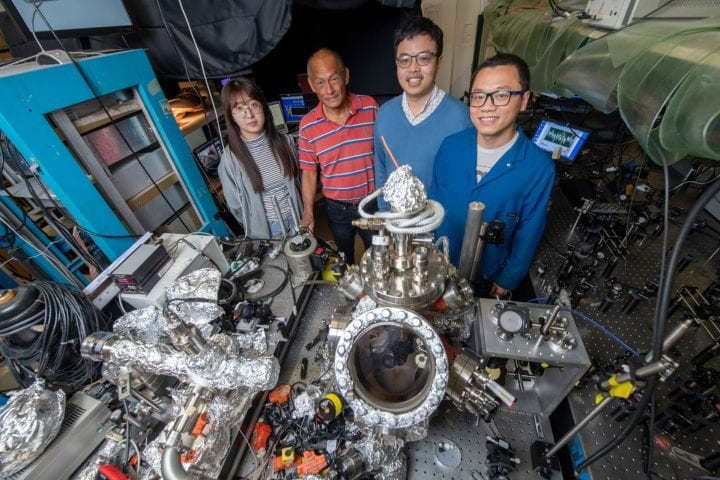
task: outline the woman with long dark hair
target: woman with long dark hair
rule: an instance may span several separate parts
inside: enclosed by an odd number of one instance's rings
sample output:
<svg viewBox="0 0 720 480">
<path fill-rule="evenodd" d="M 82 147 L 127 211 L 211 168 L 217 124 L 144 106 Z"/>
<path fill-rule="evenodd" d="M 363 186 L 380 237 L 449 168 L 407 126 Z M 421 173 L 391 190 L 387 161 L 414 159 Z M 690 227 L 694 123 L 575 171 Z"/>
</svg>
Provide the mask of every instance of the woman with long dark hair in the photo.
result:
<svg viewBox="0 0 720 480">
<path fill-rule="evenodd" d="M 246 236 L 252 238 L 277 238 L 286 233 L 291 235 L 296 227 L 292 211 L 299 215 L 302 208 L 297 186 L 297 161 L 292 141 L 276 129 L 269 108 L 262 91 L 251 79 L 239 78 L 230 81 L 224 86 L 221 95 L 225 117 L 228 124 L 228 144 L 222 156 L 218 170 L 228 208 L 244 228 Z"/>
</svg>

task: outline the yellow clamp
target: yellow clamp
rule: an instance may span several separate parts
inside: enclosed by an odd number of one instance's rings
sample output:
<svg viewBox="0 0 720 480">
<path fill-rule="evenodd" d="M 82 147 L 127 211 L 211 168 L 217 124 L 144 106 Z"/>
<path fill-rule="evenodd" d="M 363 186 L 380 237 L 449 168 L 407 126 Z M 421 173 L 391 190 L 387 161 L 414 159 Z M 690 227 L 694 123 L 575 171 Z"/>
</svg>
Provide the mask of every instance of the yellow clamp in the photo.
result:
<svg viewBox="0 0 720 480">
<path fill-rule="evenodd" d="M 542 368 L 545 369 L 549 368 L 550 366 L 551 365 L 546 362 L 542 362 L 541 365 Z"/>
<path fill-rule="evenodd" d="M 342 275 L 341 272 L 335 271 L 332 268 L 335 263 L 339 261 L 338 256 L 330 256 L 327 261 L 321 273 L 321 278 L 325 281 L 333 283 L 337 283 L 339 279 Z"/>
<path fill-rule="evenodd" d="M 628 399 L 636 389 L 635 385 L 632 381 L 628 381 L 620 383 L 618 383 L 615 375 L 609 378 L 608 383 L 610 387 L 609 392 L 610 396 L 620 398 Z"/>
</svg>

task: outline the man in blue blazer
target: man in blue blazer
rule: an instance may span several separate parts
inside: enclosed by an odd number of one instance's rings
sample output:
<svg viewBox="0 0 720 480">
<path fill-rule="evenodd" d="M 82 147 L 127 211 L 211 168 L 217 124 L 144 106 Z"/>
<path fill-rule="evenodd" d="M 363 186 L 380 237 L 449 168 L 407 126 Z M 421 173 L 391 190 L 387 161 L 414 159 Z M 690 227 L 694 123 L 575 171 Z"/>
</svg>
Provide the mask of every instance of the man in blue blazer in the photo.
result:
<svg viewBox="0 0 720 480">
<path fill-rule="evenodd" d="M 436 157 L 429 196 L 443 204 L 446 210 L 446 217 L 436 235 L 446 235 L 449 239 L 452 262 L 457 265 L 459 257 L 469 201 L 479 201 L 485 203 L 484 222 L 498 220 L 504 222 L 503 243 L 498 245 L 486 245 L 477 276 L 485 287 L 475 285 L 477 294 L 504 297 L 527 281 L 527 274 L 536 249 L 544 231 L 548 204 L 554 183 L 555 171 L 554 165 L 548 154 L 533 144 L 517 126 L 516 121 L 520 112 L 526 108 L 530 99 L 528 66 L 521 58 L 510 54 L 499 54 L 481 63 L 473 76 L 470 95 L 470 117 L 473 127 L 447 137 L 441 145 Z"/>
</svg>

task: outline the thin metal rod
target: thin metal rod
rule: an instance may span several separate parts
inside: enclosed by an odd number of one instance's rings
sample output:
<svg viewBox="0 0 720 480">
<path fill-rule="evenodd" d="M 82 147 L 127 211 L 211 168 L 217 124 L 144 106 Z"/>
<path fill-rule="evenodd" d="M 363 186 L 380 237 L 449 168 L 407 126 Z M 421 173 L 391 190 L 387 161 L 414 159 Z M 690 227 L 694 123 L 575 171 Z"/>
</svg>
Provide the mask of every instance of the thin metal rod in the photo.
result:
<svg viewBox="0 0 720 480">
<path fill-rule="evenodd" d="M 615 397 L 607 396 L 585 417 L 560 439 L 552 449 L 547 452 L 546 458 L 551 458 L 562 448 L 579 432 L 583 429 L 595 418 L 609 405 L 611 404 Z"/>
</svg>

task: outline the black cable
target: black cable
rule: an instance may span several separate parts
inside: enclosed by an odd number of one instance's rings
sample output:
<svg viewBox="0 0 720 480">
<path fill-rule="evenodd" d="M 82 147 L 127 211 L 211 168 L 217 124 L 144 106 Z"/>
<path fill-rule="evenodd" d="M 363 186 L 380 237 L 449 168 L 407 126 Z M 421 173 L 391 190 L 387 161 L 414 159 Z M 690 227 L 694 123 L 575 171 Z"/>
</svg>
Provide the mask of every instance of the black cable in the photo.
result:
<svg viewBox="0 0 720 480">
<path fill-rule="evenodd" d="M 168 250 L 168 254 L 172 254 L 179 244 L 183 243 L 187 245 L 192 249 L 197 252 L 200 256 L 208 260 L 218 271 L 222 271 L 219 265 L 210 257 L 204 253 L 201 249 L 197 247 L 187 240 L 187 236 L 185 236 L 176 241 L 172 244 L 170 246 Z"/>
<path fill-rule="evenodd" d="M 266 269 L 273 269 L 278 271 L 283 274 L 283 279 L 278 287 L 272 291 L 264 295 L 247 299 L 251 301 L 256 302 L 268 299 L 274 299 L 278 294 L 282 292 L 288 283 L 290 276 L 289 271 L 275 265 L 266 265 L 261 268 Z"/>
<path fill-rule="evenodd" d="M 34 8 L 41 16 L 46 25 L 60 45 L 61 49 L 67 55 L 98 103 L 107 117 L 110 121 L 110 125 L 114 126 L 117 132 L 131 153 L 130 157 L 135 159 L 169 207 L 174 215 L 178 213 L 163 191 L 155 181 L 150 173 L 140 160 L 139 155 L 132 147 L 130 143 L 121 130 L 100 97 L 94 86 L 84 71 L 79 64 L 65 47 L 59 38 L 47 19 L 39 8 L 45 0 L 33 3 Z M 192 231 L 179 214 L 177 217 L 189 234 Z M 93 232 L 92 234 L 99 236 L 105 236 L 107 235 L 97 234 Z M 127 239 L 127 236 L 122 237 Z"/>
<path fill-rule="evenodd" d="M 664 328 L 670 301 L 672 281 L 683 244 L 691 230 L 696 218 L 708 202 L 720 192 L 720 181 L 717 181 L 705 190 L 689 211 L 674 244 L 670 258 L 667 262 L 667 271 L 662 279 L 657 301 L 651 363 L 660 360 Z M 575 470 L 578 472 L 600 459 L 610 451 L 622 443 L 642 419 L 659 382 L 657 376 L 653 376 L 650 380 L 636 409 L 631 420 L 621 433 L 580 464 Z M 665 259 L 667 249 L 663 250 L 663 264 Z M 670 193 L 666 191 L 666 199 Z M 663 166 L 667 171 L 667 165 Z M 666 178 L 666 184 L 670 181 Z"/>
<path fill-rule="evenodd" d="M 94 306 L 86 296 L 66 285 L 53 282 L 37 281 L 26 285 L 37 291 L 37 298 L 31 306 L 13 317 L 0 319 L 0 351 L 10 364 L 19 383 L 24 387 L 29 386 L 36 376 L 43 377 L 50 383 L 73 388 L 79 388 L 99 378 L 100 364 L 83 359 L 80 354 L 80 343 L 92 332 L 106 330 L 111 324 Z M 34 326 L 42 327 L 41 331 L 29 330 Z"/>
<path fill-rule="evenodd" d="M 654 398 L 654 393 L 658 383 L 658 376 L 653 376 L 649 381 L 641 398 L 630 420 L 623 429 L 621 433 L 606 443 L 577 466 L 576 471 L 579 472 L 604 456 L 622 443 L 639 423 L 645 415 L 645 410 Z M 674 266 L 671 262 L 666 274 L 668 240 L 669 232 L 669 173 L 667 163 L 663 162 L 665 187 L 664 224 L 663 241 L 659 285 L 665 285 L 667 281 L 671 284 Z M 667 317 L 666 310 L 663 314 L 662 306 L 669 298 L 664 298 L 662 294 L 658 294 L 653 328 L 652 363 L 660 359 L 665 321 Z M 679 235 L 673 248 L 673 256 L 682 245 L 683 237 Z M 690 222 L 688 229 L 694 223 Z"/>
</svg>

